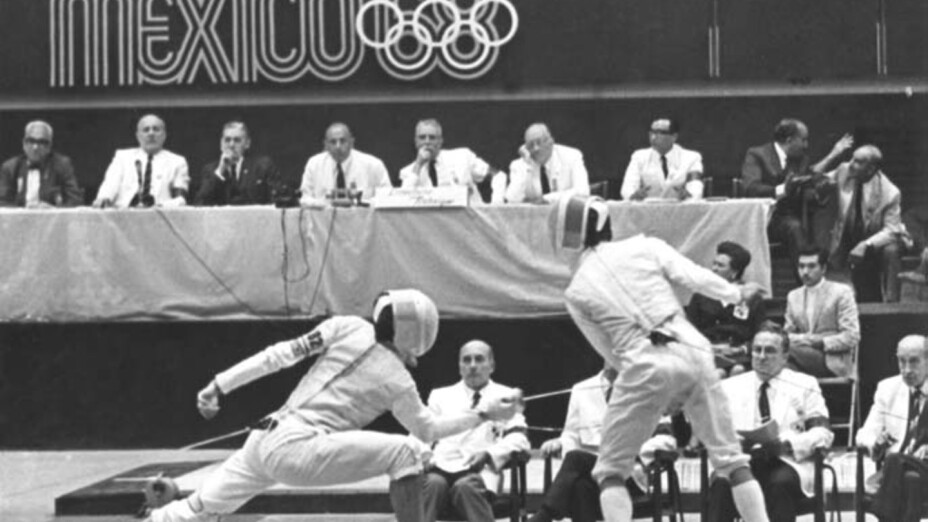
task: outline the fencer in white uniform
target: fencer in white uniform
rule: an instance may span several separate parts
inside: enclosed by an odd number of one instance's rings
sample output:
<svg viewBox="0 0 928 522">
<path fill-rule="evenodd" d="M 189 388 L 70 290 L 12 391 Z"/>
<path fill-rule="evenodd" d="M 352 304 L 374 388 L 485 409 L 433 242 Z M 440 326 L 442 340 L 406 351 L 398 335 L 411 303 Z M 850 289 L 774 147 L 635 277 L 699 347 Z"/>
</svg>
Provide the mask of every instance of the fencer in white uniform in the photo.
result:
<svg viewBox="0 0 928 522">
<path fill-rule="evenodd" d="M 561 199 L 552 213 L 551 228 L 556 249 L 583 250 L 572 268 L 574 274 L 565 294 L 568 312 L 590 343 L 619 372 L 604 420 L 600 455 L 592 476 L 600 483 L 602 508 L 606 522 L 631 520 L 632 503 L 625 485 L 640 447 L 651 436 L 662 415 L 683 409 L 692 423 L 694 434 L 705 444 L 715 470 L 732 481 L 734 500 L 743 518 L 750 522 L 767 520 L 762 493 L 748 466 L 748 456 L 742 453 L 733 425 L 729 405 L 718 384 L 710 343 L 688 322 L 673 289 L 677 284 L 729 304 L 758 299 L 761 289 L 755 284 L 736 286 L 689 260 L 659 239 L 639 235 L 613 243 L 607 207 L 601 199 L 577 196 Z"/>
<path fill-rule="evenodd" d="M 233 390 L 308 357 L 319 356 L 282 407 L 264 419 L 249 436 L 243 448 L 234 453 L 187 498 L 174 501 L 151 513 L 152 522 L 198 521 L 234 511 L 252 497 L 278 482 L 294 486 L 319 486 L 358 481 L 386 473 L 390 478 L 390 499 L 399 522 L 423 520 L 421 455 L 416 444 L 408 436 L 360 430 L 368 423 L 389 410 L 405 428 L 421 440 L 431 441 L 472 428 L 487 420 L 505 420 L 517 413 L 515 403 L 504 397 L 483 402 L 477 409 L 436 416 L 423 404 L 408 368 L 433 345 L 437 334 L 438 314 L 433 301 L 418 290 L 397 290 L 385 293 L 374 303 L 373 324 L 359 317 L 345 316 L 329 318 L 307 334 L 293 340 L 277 343 L 220 373 L 198 394 L 198 407 L 206 418 L 217 414 L 220 398 Z"/>
</svg>

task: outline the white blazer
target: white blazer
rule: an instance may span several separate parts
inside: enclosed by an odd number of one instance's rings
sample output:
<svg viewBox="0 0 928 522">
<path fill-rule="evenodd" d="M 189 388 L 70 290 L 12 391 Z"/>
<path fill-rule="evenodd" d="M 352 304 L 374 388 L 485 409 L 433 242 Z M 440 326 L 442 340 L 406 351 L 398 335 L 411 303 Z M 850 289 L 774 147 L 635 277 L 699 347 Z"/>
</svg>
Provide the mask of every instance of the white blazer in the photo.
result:
<svg viewBox="0 0 928 522">
<path fill-rule="evenodd" d="M 486 451 L 492 456 L 492 466 L 486 466 L 480 473 L 488 490 L 499 491 L 500 482 L 499 469 L 506 463 L 512 451 L 529 450 L 530 444 L 526 435 L 527 428 L 524 416 L 520 412 L 507 422 L 487 421 L 467 431 L 441 439 L 434 445 L 432 461 L 437 467 L 453 472 L 460 470 L 460 465 L 475 453 Z M 454 385 L 433 390 L 428 399 L 428 407 L 437 414 L 467 411 L 471 408 L 473 392 L 460 380 Z M 496 383 L 491 380 L 481 391 L 481 402 L 492 397 L 511 396 L 513 389 Z"/>
<path fill-rule="evenodd" d="M 911 388 L 906 385 L 901 376 L 897 375 L 881 380 L 878 384 L 874 397 L 874 402 L 863 426 L 856 434 L 856 444 L 872 449 L 879 435 L 884 431 L 894 438 L 895 442 L 888 448 L 888 452 L 899 452 L 906 433 Z"/>
<path fill-rule="evenodd" d="M 544 164 L 551 192 L 543 196 L 540 175 L 540 165 L 522 158 L 512 161 L 510 165 L 510 181 L 505 193 L 506 201 L 514 203 L 542 199 L 549 202 L 555 201 L 565 194 L 589 195 L 589 176 L 584 163 L 582 152 L 576 148 L 554 143 L 551 158 Z"/>
<path fill-rule="evenodd" d="M 644 186 L 648 187 L 647 197 L 673 198 L 677 197 L 672 189 L 682 187 L 687 182 L 687 174 L 691 172 L 703 172 L 702 158 L 699 152 L 689 150 L 675 144 L 666 154 L 668 169 L 668 174 L 665 179 L 660 160 L 660 154 L 652 148 L 640 149 L 635 151 L 632 155 L 624 176 L 621 191 L 622 198 L 628 200 L 639 188 Z"/>
<path fill-rule="evenodd" d="M 780 458 L 797 471 L 803 492 L 808 496 L 813 495 L 814 463 L 811 457 L 816 448 L 827 448 L 831 446 L 834 436 L 830 429 L 820 426 L 806 430 L 806 420 L 819 417 L 829 419 L 829 413 L 817 380 L 811 376 L 784 368 L 777 376 L 770 380 L 770 387 L 768 391 L 771 419 L 777 421 L 781 440 L 791 442 L 793 455 Z M 761 381 L 755 372 L 751 371 L 721 381 L 722 388 L 728 397 L 736 430 L 751 430 L 761 425 L 758 400 Z"/>
</svg>

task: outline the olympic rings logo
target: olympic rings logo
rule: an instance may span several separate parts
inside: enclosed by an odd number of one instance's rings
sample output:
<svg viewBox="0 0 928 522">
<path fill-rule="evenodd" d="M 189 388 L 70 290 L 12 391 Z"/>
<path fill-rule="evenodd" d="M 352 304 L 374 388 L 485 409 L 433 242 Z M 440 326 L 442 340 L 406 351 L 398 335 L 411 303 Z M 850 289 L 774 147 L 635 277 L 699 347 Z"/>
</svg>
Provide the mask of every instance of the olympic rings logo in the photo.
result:
<svg viewBox="0 0 928 522">
<path fill-rule="evenodd" d="M 518 13 L 510 0 L 476 0 L 470 8 L 462 8 L 453 0 L 423 0 L 412 12 L 401 10 L 397 0 L 367 0 L 356 14 L 355 23 L 356 34 L 364 44 L 377 52 L 378 59 L 387 71 L 399 79 L 409 80 L 421 78 L 437 66 L 450 75 L 459 79 L 471 79 L 481 76 L 495 64 L 501 47 L 513 39 L 518 29 Z M 497 26 L 499 18 L 506 22 L 508 17 L 508 28 L 502 36 Z M 404 39 L 413 43 L 412 48 L 402 45 Z M 471 41 L 470 49 L 462 46 L 462 41 Z"/>
</svg>

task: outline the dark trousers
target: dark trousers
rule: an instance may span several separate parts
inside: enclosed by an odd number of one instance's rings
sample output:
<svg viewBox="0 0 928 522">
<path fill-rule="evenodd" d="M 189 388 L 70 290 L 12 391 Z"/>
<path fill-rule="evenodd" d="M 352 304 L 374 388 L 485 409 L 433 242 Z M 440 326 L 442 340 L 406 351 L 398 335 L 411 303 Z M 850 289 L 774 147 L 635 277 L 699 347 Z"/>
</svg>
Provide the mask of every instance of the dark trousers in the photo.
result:
<svg viewBox="0 0 928 522">
<path fill-rule="evenodd" d="M 799 503 L 805 496 L 801 489 L 799 476 L 795 470 L 779 458 L 768 459 L 752 458 L 751 468 L 763 491 L 768 517 L 771 522 L 791 522 L 796 520 Z M 716 522 L 721 521 L 729 522 L 739 516 L 732 496 L 730 483 L 726 479 L 715 478 L 710 485 L 709 500 L 708 521 Z"/>
<path fill-rule="evenodd" d="M 558 519 L 570 517 L 573 522 L 594 522 L 603 518 L 599 498 L 600 488 L 591 475 L 597 459 L 596 455 L 580 450 L 574 450 L 565 454 L 560 468 L 543 500 L 542 505 L 554 519 Z M 640 497 L 645 493 L 630 479 L 625 482 L 629 493 L 633 499 Z"/>
<path fill-rule="evenodd" d="M 801 218 L 792 213 L 778 208 L 774 211 L 768 226 L 768 235 L 772 240 L 785 243 L 787 248 L 790 260 L 793 264 L 798 258 L 798 251 L 807 244 L 805 229 L 804 231 Z"/>
<path fill-rule="evenodd" d="M 477 473 L 468 471 L 456 473 L 449 473 L 439 469 L 434 469 L 427 472 L 425 477 L 423 493 L 424 512 L 426 521 L 433 522 L 443 515 L 449 513 L 461 517 L 469 522 L 490 522 L 494 520 L 492 505 L 494 494 L 488 491 L 481 476 Z"/>
<path fill-rule="evenodd" d="M 868 248 L 862 261 L 851 269 L 851 279 L 856 292 L 856 301 L 861 302 L 899 302 L 901 284 L 898 278 L 901 268 L 901 255 L 899 247 L 896 243 L 891 243 L 881 248 Z"/>
<path fill-rule="evenodd" d="M 883 478 L 872 505 L 872 511 L 883 521 L 889 521 L 916 522 L 920 520 L 926 498 L 928 498 L 928 463 L 908 455 L 897 453 L 887 455 L 882 468 Z"/>
</svg>

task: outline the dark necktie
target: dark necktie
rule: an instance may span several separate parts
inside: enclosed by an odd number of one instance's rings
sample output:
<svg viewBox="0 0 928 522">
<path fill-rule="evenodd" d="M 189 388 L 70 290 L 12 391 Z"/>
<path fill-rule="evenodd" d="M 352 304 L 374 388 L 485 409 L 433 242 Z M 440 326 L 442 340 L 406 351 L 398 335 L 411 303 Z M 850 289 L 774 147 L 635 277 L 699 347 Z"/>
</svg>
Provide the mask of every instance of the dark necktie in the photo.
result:
<svg viewBox="0 0 928 522">
<path fill-rule="evenodd" d="M 660 159 L 662 171 L 665 179 L 668 177 L 669 173 L 668 165 L 667 163 L 667 159 L 665 155 L 661 155 Z"/>
<path fill-rule="evenodd" d="M 339 162 L 336 169 L 336 189 L 343 189 L 346 187 L 344 170 L 341 163 Z"/>
<path fill-rule="evenodd" d="M 472 400 L 471 409 L 472 409 L 476 408 L 479 403 L 481 398 L 481 394 L 480 391 L 475 391 L 473 395 Z"/>
<path fill-rule="evenodd" d="M 436 160 L 432 159 L 429 163 L 428 168 L 428 174 L 434 188 L 438 186 L 437 170 L 436 165 Z"/>
<path fill-rule="evenodd" d="M 152 169 L 153 155 L 149 153 L 143 177 L 142 191 L 142 195 L 149 195 L 151 186 Z"/>
<path fill-rule="evenodd" d="M 613 383 L 608 383 L 605 392 L 605 401 L 608 406 L 609 401 L 610 401 L 613 390 Z"/>
<path fill-rule="evenodd" d="M 864 232 L 863 217 L 863 203 L 863 188 L 861 183 L 855 181 L 853 194 L 846 218 L 845 227 L 842 236 L 842 245 L 844 250 L 849 251 L 854 248 L 859 241 L 863 239 Z"/>
<path fill-rule="evenodd" d="M 543 164 L 540 168 L 540 175 L 542 194 L 547 194 L 551 192 L 550 186 L 547 174 L 546 168 Z"/>
<path fill-rule="evenodd" d="M 767 392 L 769 388 L 769 382 L 763 382 L 760 387 L 760 391 L 759 395 L 758 404 L 762 423 L 769 421 L 771 417 L 769 400 Z"/>
<path fill-rule="evenodd" d="M 915 449 L 909 447 L 915 437 L 915 433 L 918 423 L 920 415 L 919 406 L 919 400 L 922 395 L 919 389 L 914 389 L 910 394 L 910 400 L 908 413 L 907 430 L 900 449 L 905 453 L 911 453 L 911 449 Z"/>
</svg>

